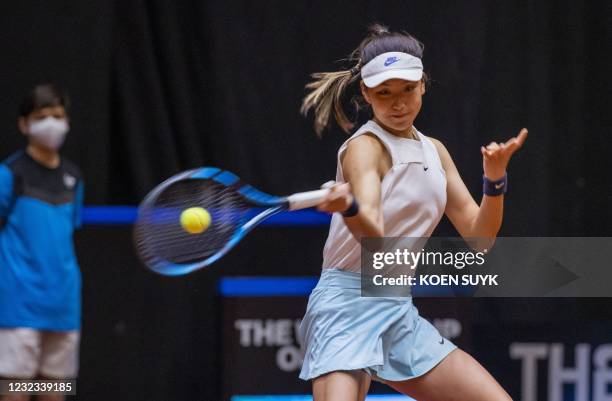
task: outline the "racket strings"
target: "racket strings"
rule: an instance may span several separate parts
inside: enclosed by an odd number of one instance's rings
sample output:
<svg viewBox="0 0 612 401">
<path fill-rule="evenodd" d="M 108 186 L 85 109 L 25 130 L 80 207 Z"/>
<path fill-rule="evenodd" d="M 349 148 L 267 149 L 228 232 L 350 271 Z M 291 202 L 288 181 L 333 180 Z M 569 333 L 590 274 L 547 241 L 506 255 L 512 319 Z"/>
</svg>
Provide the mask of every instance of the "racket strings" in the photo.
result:
<svg viewBox="0 0 612 401">
<path fill-rule="evenodd" d="M 170 185 L 149 204 L 141 206 L 135 229 L 137 249 L 146 263 L 170 262 L 177 264 L 186 264 L 200 262 L 222 249 L 248 217 L 249 206 L 235 190 L 210 180 L 182 180 Z M 181 226 L 180 219 L 182 211 L 194 207 L 202 207 L 212 216 L 210 226 L 200 234 L 191 234 Z"/>
</svg>

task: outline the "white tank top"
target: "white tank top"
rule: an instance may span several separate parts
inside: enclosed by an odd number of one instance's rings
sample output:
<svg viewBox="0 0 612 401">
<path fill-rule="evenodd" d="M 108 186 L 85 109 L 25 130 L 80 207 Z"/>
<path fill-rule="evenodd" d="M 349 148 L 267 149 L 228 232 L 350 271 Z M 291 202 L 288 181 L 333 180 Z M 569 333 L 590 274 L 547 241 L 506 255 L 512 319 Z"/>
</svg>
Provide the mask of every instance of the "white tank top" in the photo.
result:
<svg viewBox="0 0 612 401">
<path fill-rule="evenodd" d="M 344 182 L 341 160 L 349 141 L 365 133 L 374 134 L 383 143 L 391 157 L 393 164 L 381 182 L 381 204 L 384 222 L 385 237 L 429 237 L 439 222 L 444 212 L 446 204 L 446 176 L 436 148 L 432 141 L 416 130 L 419 140 L 398 137 L 386 131 L 375 122 L 370 120 L 356 131 L 339 149 L 336 181 Z M 356 272 L 360 272 L 361 248 L 360 243 L 355 239 L 339 213 L 333 213 L 329 234 L 324 249 L 323 268 L 333 268 Z"/>
</svg>

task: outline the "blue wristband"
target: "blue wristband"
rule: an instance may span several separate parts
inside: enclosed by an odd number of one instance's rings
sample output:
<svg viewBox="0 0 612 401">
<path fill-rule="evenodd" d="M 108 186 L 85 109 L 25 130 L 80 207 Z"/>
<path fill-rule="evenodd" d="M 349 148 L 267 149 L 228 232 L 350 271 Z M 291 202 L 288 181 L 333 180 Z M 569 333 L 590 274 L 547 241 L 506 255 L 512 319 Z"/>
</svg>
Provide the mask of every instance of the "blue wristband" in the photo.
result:
<svg viewBox="0 0 612 401">
<path fill-rule="evenodd" d="M 353 195 L 353 199 L 351 204 L 347 210 L 341 214 L 345 217 L 353 217 L 358 214 L 359 210 L 359 206 L 357 201 L 355 197 Z"/>
<path fill-rule="evenodd" d="M 508 183 L 507 176 L 507 172 L 501 179 L 493 181 L 488 179 L 487 177 L 483 175 L 483 193 L 488 196 L 498 196 L 504 194 L 506 194 L 507 190 Z"/>
</svg>

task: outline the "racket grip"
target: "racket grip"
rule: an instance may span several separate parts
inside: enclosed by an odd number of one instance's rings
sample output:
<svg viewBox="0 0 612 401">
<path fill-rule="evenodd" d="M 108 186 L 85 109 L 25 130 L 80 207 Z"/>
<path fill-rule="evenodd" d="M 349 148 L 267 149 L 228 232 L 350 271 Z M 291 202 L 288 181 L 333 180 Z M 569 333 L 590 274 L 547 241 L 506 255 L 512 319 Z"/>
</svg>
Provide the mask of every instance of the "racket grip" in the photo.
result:
<svg viewBox="0 0 612 401">
<path fill-rule="evenodd" d="M 286 198 L 289 203 L 289 210 L 296 210 L 313 207 L 318 205 L 329 193 L 331 189 L 322 189 L 311 191 L 298 193 L 291 195 Z"/>
</svg>

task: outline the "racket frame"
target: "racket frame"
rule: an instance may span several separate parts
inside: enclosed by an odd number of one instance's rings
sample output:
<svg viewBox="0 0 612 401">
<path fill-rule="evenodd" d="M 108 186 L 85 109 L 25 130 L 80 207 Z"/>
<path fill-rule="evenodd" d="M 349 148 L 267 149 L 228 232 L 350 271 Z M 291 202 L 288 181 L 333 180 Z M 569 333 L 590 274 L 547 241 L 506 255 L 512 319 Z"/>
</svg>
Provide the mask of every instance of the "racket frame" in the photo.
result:
<svg viewBox="0 0 612 401">
<path fill-rule="evenodd" d="M 236 175 L 228 171 L 213 167 L 203 167 L 183 172 L 169 178 L 157 186 L 144 198 L 139 207 L 134 233 L 135 244 L 139 241 L 136 227 L 146 209 L 152 206 L 163 191 L 178 181 L 190 179 L 196 179 L 211 180 L 227 187 L 235 187 L 236 192 L 247 201 L 257 207 L 265 208 L 239 227 L 222 248 L 202 261 L 184 264 L 179 264 L 161 259 L 157 260 L 143 256 L 137 244 L 136 249 L 139 257 L 149 269 L 161 275 L 170 276 L 184 275 L 211 265 L 225 255 L 256 226 L 266 219 L 283 211 L 292 211 L 317 206 L 330 192 L 329 188 L 298 193 L 285 197 L 280 197 L 267 194 L 245 183 Z M 145 259 L 151 262 L 145 262 Z"/>
</svg>

